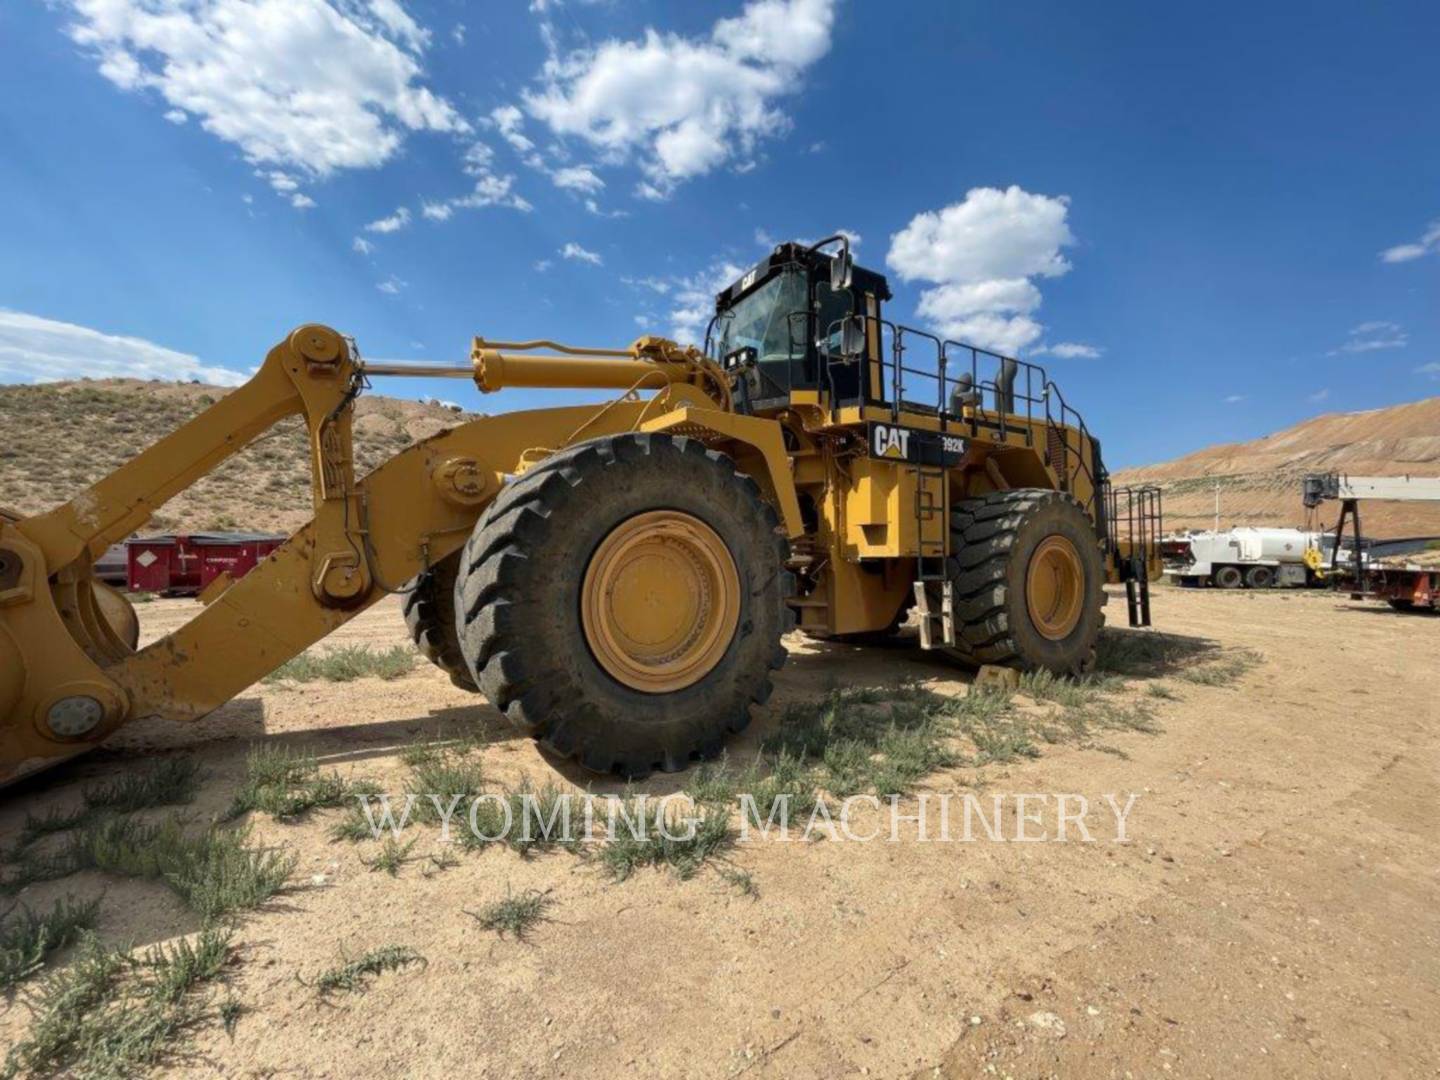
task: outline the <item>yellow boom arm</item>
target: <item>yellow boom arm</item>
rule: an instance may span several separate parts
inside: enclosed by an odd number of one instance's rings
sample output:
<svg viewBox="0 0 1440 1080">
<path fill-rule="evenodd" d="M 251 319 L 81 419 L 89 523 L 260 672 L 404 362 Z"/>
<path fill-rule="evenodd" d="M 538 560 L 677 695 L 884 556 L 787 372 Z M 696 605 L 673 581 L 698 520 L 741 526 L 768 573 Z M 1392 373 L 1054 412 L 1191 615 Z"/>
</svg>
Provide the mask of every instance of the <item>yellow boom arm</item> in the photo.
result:
<svg viewBox="0 0 1440 1080">
<path fill-rule="evenodd" d="M 627 351 L 571 350 L 544 342 L 515 343 L 511 349 L 548 347 L 571 356 L 513 356 L 477 338 L 471 368 L 419 368 L 360 364 L 345 338 L 325 326 L 303 326 L 273 348 L 253 379 L 61 507 L 27 520 L 0 515 L 0 785 L 74 755 L 134 718 L 153 717 L 187 720 L 201 717 L 459 547 L 508 478 L 561 447 L 589 438 L 638 429 L 706 433 L 730 445 L 771 492 L 792 535 L 800 530 L 798 505 L 777 426 L 731 413 L 726 380 L 696 353 L 660 339 L 642 338 Z M 106 547 L 142 526 L 157 508 L 287 415 L 304 417 L 310 445 L 314 518 L 243 579 L 231 585 L 181 629 L 137 651 L 135 616 L 123 596 L 92 577 L 91 564 Z M 368 374 L 470 375 L 487 392 L 508 385 L 614 388 L 629 391 L 610 404 L 515 412 L 465 423 L 406 449 L 362 479 L 354 477 L 350 406 Z"/>
</svg>

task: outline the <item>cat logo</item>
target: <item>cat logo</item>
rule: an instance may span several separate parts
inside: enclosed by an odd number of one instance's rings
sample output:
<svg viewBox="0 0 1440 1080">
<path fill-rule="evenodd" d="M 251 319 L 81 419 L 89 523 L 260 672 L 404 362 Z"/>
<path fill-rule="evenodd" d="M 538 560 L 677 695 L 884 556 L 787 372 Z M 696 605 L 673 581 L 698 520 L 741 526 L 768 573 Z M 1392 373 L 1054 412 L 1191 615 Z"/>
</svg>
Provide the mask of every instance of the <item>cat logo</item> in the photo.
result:
<svg viewBox="0 0 1440 1080">
<path fill-rule="evenodd" d="M 873 430 L 873 454 L 878 457 L 886 457 L 907 460 L 909 456 L 909 443 L 910 431 L 905 428 L 876 424 Z"/>
</svg>

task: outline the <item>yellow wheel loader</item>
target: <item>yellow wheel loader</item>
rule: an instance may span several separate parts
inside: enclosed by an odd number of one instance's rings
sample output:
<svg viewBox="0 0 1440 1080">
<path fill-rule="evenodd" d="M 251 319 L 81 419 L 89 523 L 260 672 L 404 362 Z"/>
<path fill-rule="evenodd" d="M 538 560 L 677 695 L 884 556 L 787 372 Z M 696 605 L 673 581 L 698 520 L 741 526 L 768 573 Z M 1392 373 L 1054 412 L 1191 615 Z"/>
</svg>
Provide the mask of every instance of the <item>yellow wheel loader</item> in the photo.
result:
<svg viewBox="0 0 1440 1080">
<path fill-rule="evenodd" d="M 366 364 L 353 342 L 324 325 L 301 326 L 273 348 L 252 380 L 65 504 L 34 518 L 0 514 L 0 784 L 79 754 L 134 718 L 199 719 L 390 592 L 403 594 L 405 619 L 420 652 L 554 752 L 598 771 L 636 777 L 714 755 L 769 694 L 787 630 L 847 641 L 892 635 L 914 610 L 921 646 L 960 662 L 1081 673 L 1093 662 L 1107 579 L 1126 582 L 1132 624 L 1148 624 L 1148 575 L 1158 571 L 1159 502 L 1155 491 L 1110 491 L 1097 443 L 1041 368 L 904 327 L 885 319 L 886 279 L 853 264 L 845 238 L 782 246 L 721 294 L 702 349 L 644 336 L 622 351 L 475 339 L 469 365 Z M 216 580 L 190 623 L 139 650 L 136 614 L 125 596 L 93 576 L 95 558 L 142 526 L 158 507 L 284 417 L 303 416 L 311 452 L 314 518 L 241 581 Z M 617 390 L 608 404 L 537 409 L 472 420 L 405 449 L 363 478 L 354 474 L 352 403 L 375 377 L 471 378 L 487 394 L 510 386 Z"/>
</svg>

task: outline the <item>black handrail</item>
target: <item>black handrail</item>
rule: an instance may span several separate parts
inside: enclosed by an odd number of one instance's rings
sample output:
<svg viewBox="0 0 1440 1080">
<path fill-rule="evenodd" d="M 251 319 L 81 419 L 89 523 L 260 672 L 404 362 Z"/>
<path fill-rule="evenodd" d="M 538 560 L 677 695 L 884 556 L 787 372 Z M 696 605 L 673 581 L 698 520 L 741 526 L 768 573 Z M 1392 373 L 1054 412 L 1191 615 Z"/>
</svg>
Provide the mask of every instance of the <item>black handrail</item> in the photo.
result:
<svg viewBox="0 0 1440 1080">
<path fill-rule="evenodd" d="M 1099 483 L 1092 463 L 1094 442 L 1080 413 L 1069 405 L 1044 367 L 965 343 L 947 339 L 876 316 L 858 314 L 847 316 L 867 332 L 860 339 L 868 342 L 870 326 L 875 326 L 881 345 L 879 359 L 883 385 L 888 384 L 891 415 L 895 421 L 906 404 L 929 408 L 926 394 L 907 396 L 916 379 L 934 381 L 934 406 L 942 431 L 967 429 L 974 438 L 982 425 L 997 430 L 1003 440 L 1011 433 L 1011 416 L 1025 416 L 1025 444 L 1034 446 L 1036 419 L 1043 419 L 1046 435 L 1045 462 L 1057 472 L 1066 490 L 1074 489 L 1082 474 L 1089 482 L 1086 509 L 1092 517 L 1096 514 Z M 923 345 L 934 358 L 931 368 L 906 363 L 906 354 Z M 1000 374 L 1006 365 L 1014 365 L 1015 375 L 1008 388 L 1001 385 Z M 993 366 L 995 376 L 982 379 L 982 365 Z M 832 322 L 828 336 L 833 336 L 846 320 Z M 956 394 L 966 397 L 961 408 L 951 407 Z M 1053 442 L 1058 442 L 1061 460 L 1051 451 Z M 827 366 L 837 360 L 827 357 L 823 361 Z M 856 358 L 842 357 L 845 363 Z"/>
<path fill-rule="evenodd" d="M 942 431 L 966 430 L 976 438 L 982 425 L 997 430 L 1003 440 L 1010 436 L 1012 416 L 1025 416 L 1025 445 L 1034 446 L 1037 419 L 1043 420 L 1045 435 L 1044 460 L 1057 474 L 1064 490 L 1073 491 L 1082 476 L 1088 480 L 1087 512 L 1099 522 L 1105 510 L 1098 502 L 1103 479 L 1096 475 L 1093 460 L 1094 441 L 1081 414 L 1067 403 L 1061 391 L 1043 366 L 864 313 L 856 313 L 831 322 L 825 335 L 813 335 L 820 367 L 819 384 L 829 390 L 832 413 L 840 407 L 834 396 L 833 364 L 864 362 L 865 355 L 831 355 L 827 342 L 839 332 L 843 341 L 846 322 L 858 325 L 867 349 L 872 327 L 880 343 L 881 386 L 888 386 L 890 415 L 895 422 L 906 405 L 930 408 L 925 393 L 918 397 L 906 396 L 917 380 L 934 381 L 934 409 Z M 795 361 L 803 362 L 804 341 L 795 337 L 793 319 L 804 318 L 806 335 L 817 328 L 812 311 L 796 311 L 789 316 L 792 343 L 789 367 L 793 387 Z M 934 357 L 929 367 L 906 363 L 906 354 L 919 349 Z M 1000 384 L 1005 365 L 1014 365 L 1015 374 L 1008 387 Z M 982 379 L 982 367 L 992 367 L 994 375 Z M 965 398 L 960 408 L 951 408 L 956 396 Z"/>
</svg>

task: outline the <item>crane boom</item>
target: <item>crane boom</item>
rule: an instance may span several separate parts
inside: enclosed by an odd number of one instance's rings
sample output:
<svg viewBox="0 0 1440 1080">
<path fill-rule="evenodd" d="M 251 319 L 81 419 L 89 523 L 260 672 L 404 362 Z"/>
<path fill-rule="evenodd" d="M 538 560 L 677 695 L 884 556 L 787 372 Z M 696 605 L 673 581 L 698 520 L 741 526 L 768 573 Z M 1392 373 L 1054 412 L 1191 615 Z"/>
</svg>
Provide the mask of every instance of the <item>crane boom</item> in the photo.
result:
<svg viewBox="0 0 1440 1080">
<path fill-rule="evenodd" d="M 1302 491 L 1305 507 L 1315 507 L 1324 501 L 1370 499 L 1390 501 L 1440 501 L 1440 478 L 1404 476 L 1350 476 L 1345 473 L 1310 474 L 1304 478 Z"/>
</svg>

